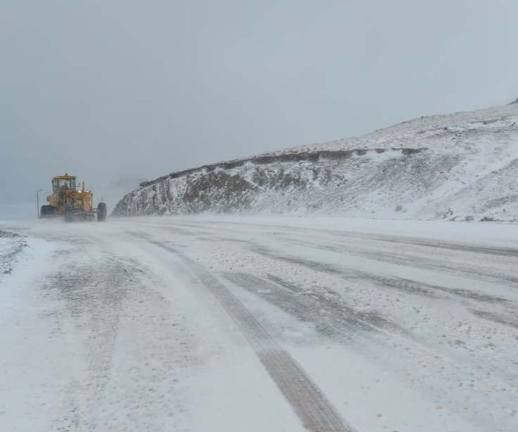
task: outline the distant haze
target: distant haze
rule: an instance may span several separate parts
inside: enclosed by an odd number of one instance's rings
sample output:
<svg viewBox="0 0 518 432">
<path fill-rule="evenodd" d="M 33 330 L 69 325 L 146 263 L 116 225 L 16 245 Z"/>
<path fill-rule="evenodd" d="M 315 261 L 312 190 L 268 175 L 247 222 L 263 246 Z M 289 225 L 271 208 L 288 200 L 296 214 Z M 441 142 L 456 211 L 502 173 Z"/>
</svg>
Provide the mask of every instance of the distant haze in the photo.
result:
<svg viewBox="0 0 518 432">
<path fill-rule="evenodd" d="M 395 0 L 347 1 L 261 0 L 178 1 L 172 0 L 0 0 L 0 203 L 32 203 L 36 189 L 41 188 L 48 194 L 51 176 L 67 171 L 78 175 L 100 194 L 113 194 L 134 188 L 142 178 L 151 179 L 170 172 L 203 164 L 284 148 L 356 135 L 412 118 L 430 114 L 475 109 L 512 102 L 518 95 L 518 58 L 516 54 L 518 4 L 517 0 Z"/>
</svg>

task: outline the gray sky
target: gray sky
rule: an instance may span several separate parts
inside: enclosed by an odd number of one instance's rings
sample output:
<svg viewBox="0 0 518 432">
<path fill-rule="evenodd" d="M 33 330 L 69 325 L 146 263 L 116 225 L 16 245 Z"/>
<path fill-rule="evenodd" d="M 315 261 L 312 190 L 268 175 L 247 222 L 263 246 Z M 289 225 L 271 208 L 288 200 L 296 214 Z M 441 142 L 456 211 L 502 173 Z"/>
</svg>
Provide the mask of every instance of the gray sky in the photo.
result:
<svg viewBox="0 0 518 432">
<path fill-rule="evenodd" d="M 44 0 L 0 0 L 0 202 L 31 202 L 38 186 L 47 190 L 52 176 L 65 171 L 76 174 L 98 188 L 128 176 L 151 178 L 192 166 L 284 148 L 356 135 L 421 115 L 482 108 L 505 103 L 518 97 L 518 59 L 516 55 L 518 4 L 517 0 L 313 0 Z"/>
</svg>

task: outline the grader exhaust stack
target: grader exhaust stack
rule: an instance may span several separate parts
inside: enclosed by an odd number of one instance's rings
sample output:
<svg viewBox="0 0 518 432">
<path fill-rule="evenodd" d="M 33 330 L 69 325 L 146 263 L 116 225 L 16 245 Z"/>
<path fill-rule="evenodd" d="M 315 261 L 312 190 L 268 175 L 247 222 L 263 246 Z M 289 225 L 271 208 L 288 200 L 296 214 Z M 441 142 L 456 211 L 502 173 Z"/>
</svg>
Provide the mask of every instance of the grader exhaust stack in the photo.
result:
<svg viewBox="0 0 518 432">
<path fill-rule="evenodd" d="M 52 181 L 52 194 L 46 198 L 49 204 L 41 206 L 41 218 L 45 219 L 59 217 L 64 217 L 65 221 L 69 222 L 76 221 L 91 221 L 96 220 L 100 222 L 105 221 L 107 216 L 107 207 L 104 202 L 100 202 L 95 209 L 93 206 L 93 193 L 85 189 L 84 181 L 82 184 L 82 189 L 78 189 L 76 185 L 76 176 L 65 174 L 66 175 L 54 177 Z"/>
</svg>

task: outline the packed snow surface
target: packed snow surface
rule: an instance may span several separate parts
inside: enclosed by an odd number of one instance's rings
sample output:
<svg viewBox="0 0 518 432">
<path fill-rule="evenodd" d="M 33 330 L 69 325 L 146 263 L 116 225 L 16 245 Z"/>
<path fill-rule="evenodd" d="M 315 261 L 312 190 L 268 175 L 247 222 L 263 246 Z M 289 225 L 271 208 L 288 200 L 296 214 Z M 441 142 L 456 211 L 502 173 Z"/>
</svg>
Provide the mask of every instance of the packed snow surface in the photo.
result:
<svg viewBox="0 0 518 432">
<path fill-rule="evenodd" d="M 309 432 L 438 432 L 515 432 L 518 428 L 518 279 L 516 275 L 518 229 L 516 225 L 426 221 L 392 221 L 333 218 L 200 216 L 110 220 L 105 224 L 68 224 L 50 221 L 0 223 L 0 369 L 0 430 L 12 432 L 98 431 L 129 432 L 262 432 L 266 431 Z"/>
<path fill-rule="evenodd" d="M 406 122 L 359 137 L 290 149 L 261 155 L 247 159 L 227 162 L 171 174 L 143 184 L 141 188 L 125 196 L 116 206 L 114 214 L 120 216 L 164 214 L 225 213 L 315 214 L 370 218 L 400 219 L 495 220 L 518 221 L 518 103 L 479 111 L 426 117 Z"/>
</svg>

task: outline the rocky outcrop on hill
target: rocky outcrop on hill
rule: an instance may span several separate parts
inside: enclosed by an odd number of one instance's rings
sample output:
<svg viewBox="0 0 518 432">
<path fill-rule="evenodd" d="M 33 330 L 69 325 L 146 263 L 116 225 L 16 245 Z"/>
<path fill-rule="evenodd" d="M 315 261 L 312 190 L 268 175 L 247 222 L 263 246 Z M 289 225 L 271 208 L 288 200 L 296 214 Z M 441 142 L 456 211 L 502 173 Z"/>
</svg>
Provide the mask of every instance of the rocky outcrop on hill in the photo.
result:
<svg viewBox="0 0 518 432">
<path fill-rule="evenodd" d="M 275 152 L 245 159 L 209 165 L 171 174 L 142 184 L 140 188 L 127 195 L 116 205 L 114 216 L 208 213 L 312 213 L 341 215 L 353 217 L 473 220 L 518 220 L 518 104 L 472 112 L 426 117 L 407 122 L 363 136 Z"/>
</svg>

